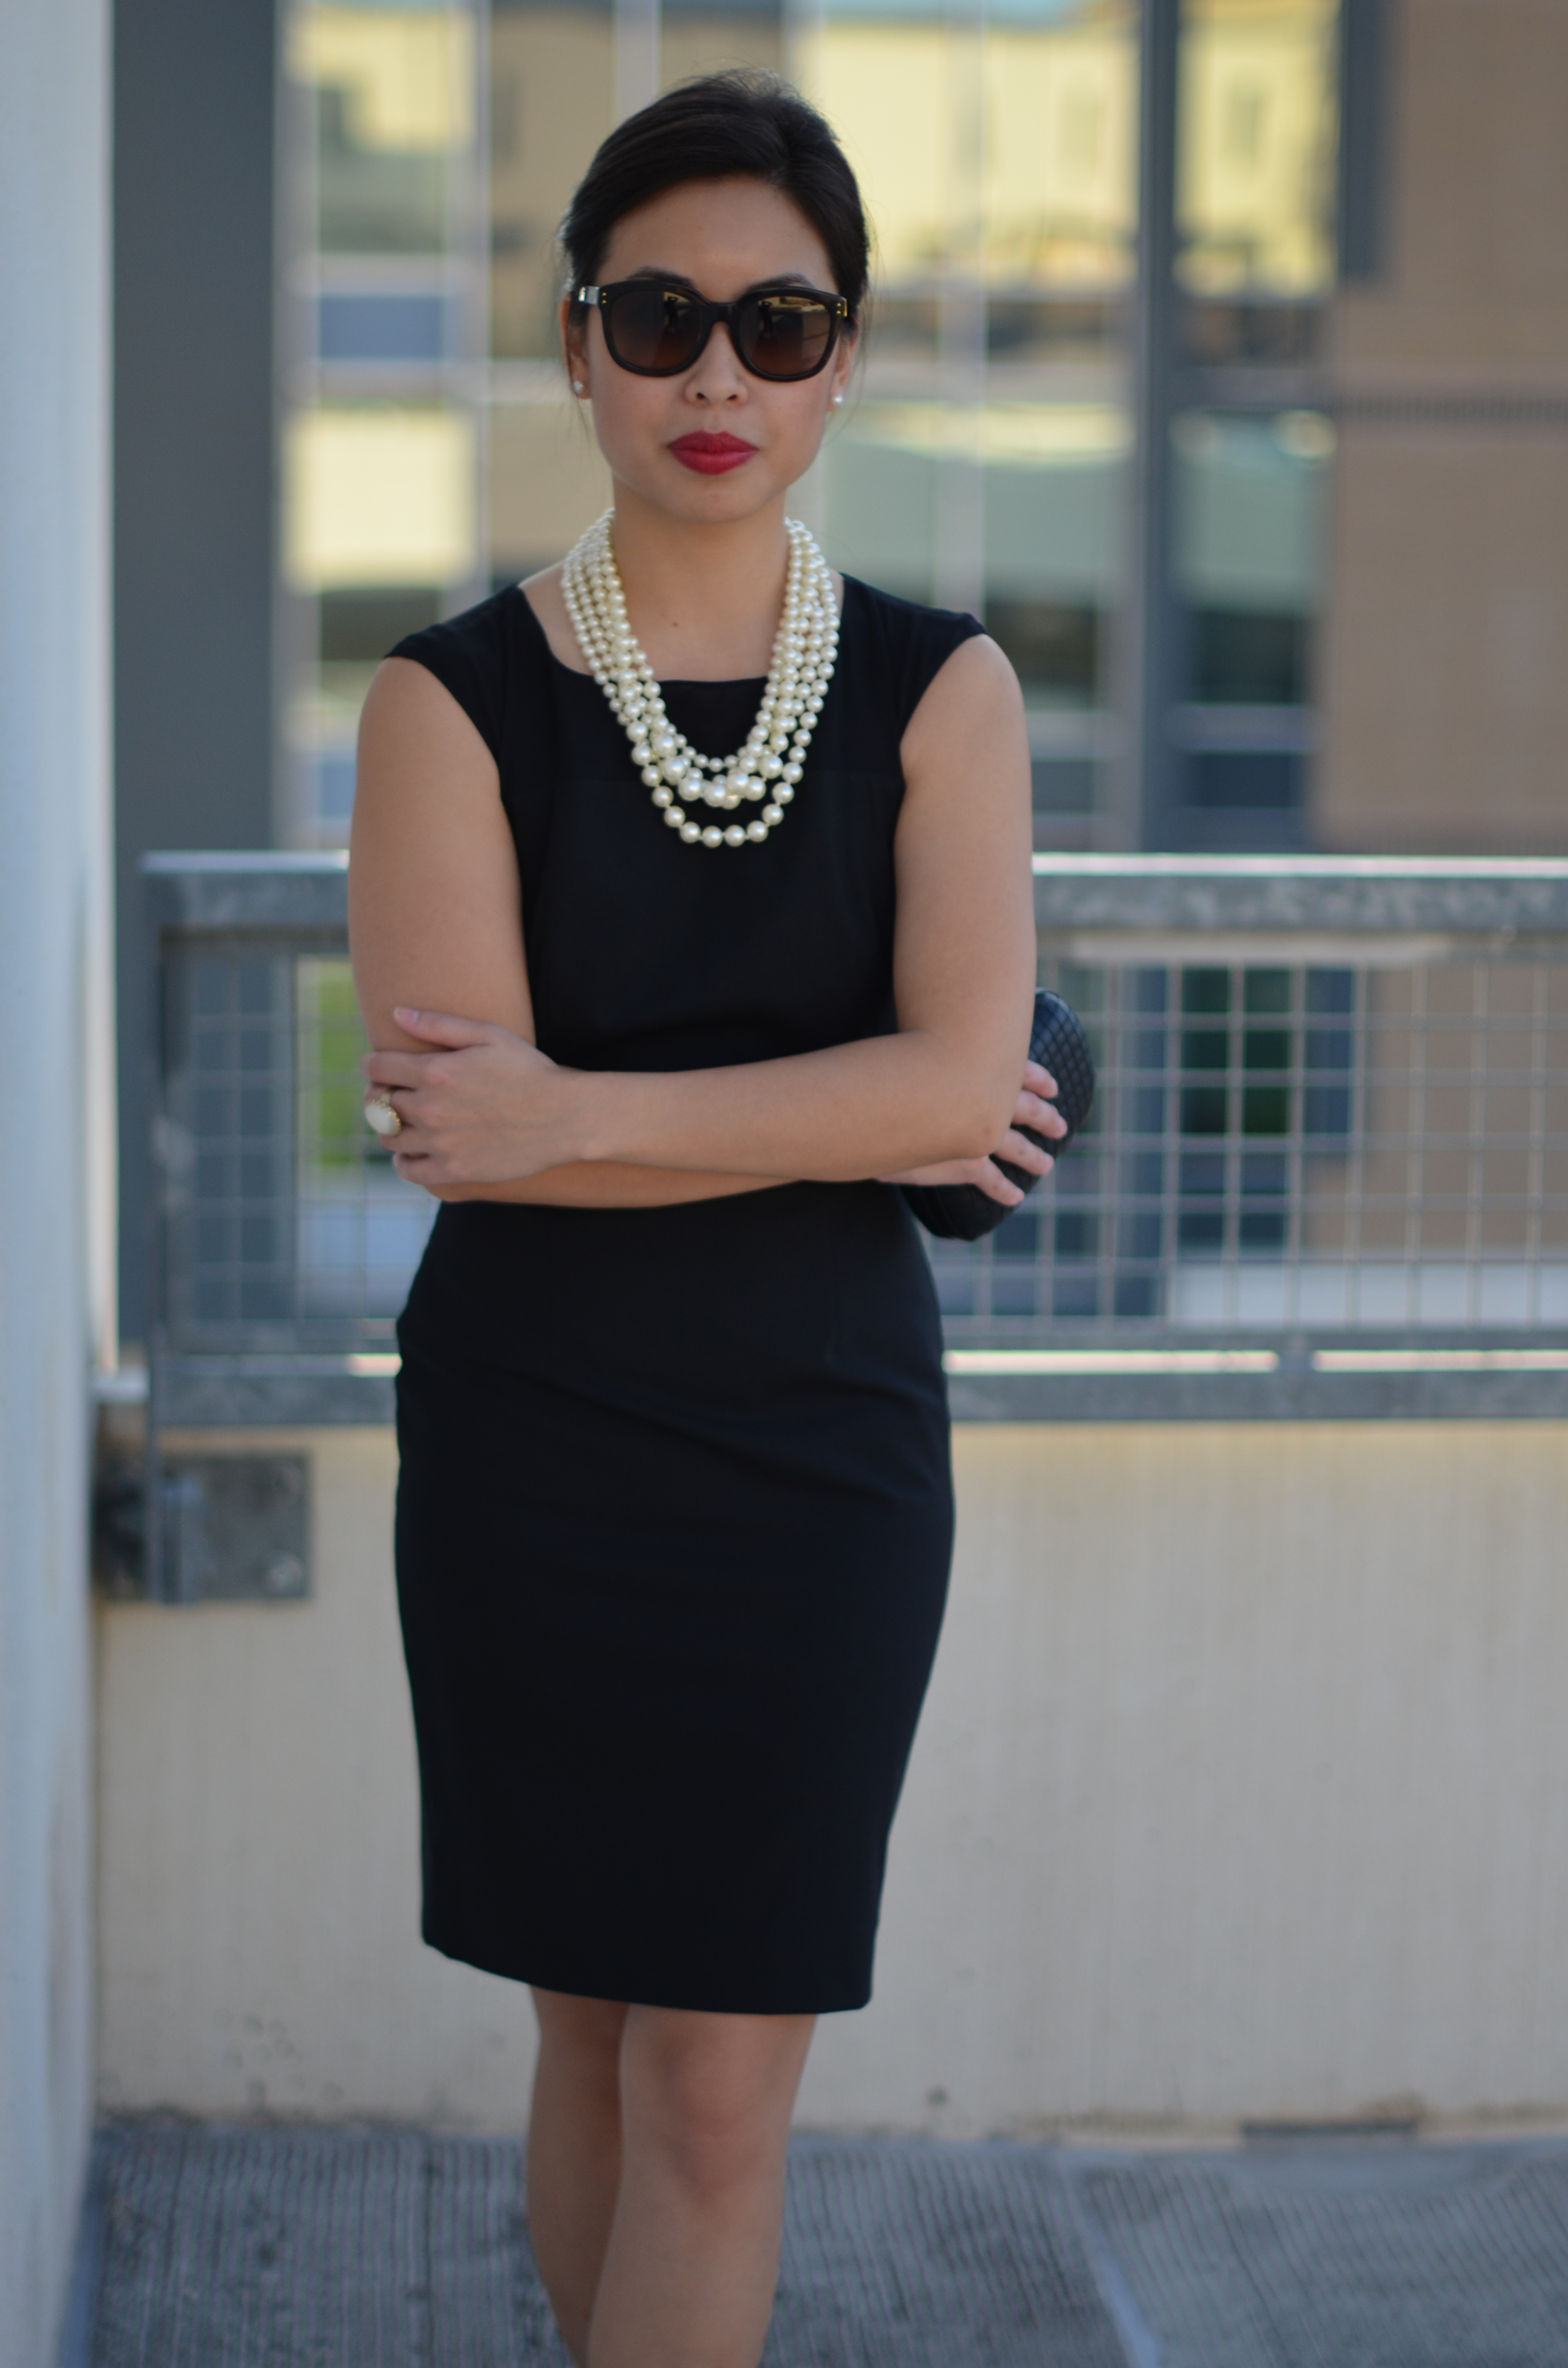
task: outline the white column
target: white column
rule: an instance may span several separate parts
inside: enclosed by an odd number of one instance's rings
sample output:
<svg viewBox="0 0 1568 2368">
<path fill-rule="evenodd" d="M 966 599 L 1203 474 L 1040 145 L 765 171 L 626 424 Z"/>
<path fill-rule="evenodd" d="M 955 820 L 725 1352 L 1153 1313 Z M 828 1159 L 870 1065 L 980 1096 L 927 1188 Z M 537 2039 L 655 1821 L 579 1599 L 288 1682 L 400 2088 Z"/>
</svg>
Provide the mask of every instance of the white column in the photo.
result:
<svg viewBox="0 0 1568 2368">
<path fill-rule="evenodd" d="M 0 1004 L 4 1010 L 0 1139 L 0 2368 L 52 2368 L 74 2238 L 92 2105 L 91 1712 L 87 1530 L 92 1363 L 111 1352 L 113 1173 L 110 1084 L 109 755 L 110 31 L 107 0 L 0 0 Z"/>
</svg>

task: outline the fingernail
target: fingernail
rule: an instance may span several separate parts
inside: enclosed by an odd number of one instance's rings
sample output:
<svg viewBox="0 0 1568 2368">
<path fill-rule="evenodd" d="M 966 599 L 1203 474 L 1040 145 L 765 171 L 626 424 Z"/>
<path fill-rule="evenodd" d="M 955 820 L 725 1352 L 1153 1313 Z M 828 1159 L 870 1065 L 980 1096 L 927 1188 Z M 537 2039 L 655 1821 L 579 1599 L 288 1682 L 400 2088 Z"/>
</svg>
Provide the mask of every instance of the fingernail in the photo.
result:
<svg viewBox="0 0 1568 2368">
<path fill-rule="evenodd" d="M 394 1008 L 393 1018 L 401 1024 L 417 1021 L 420 1015 L 417 1008 L 401 1006 Z"/>
</svg>

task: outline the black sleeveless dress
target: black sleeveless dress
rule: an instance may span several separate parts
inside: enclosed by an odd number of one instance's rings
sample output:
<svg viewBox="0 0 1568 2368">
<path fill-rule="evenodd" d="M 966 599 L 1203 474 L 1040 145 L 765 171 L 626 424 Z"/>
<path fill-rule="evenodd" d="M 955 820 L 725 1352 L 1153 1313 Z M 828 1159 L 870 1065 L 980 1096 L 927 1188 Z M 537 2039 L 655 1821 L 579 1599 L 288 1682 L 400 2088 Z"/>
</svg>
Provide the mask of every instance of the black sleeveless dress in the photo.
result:
<svg viewBox="0 0 1568 2368">
<path fill-rule="evenodd" d="M 854 2009 L 868 2000 L 887 1838 L 936 1646 L 950 1562 L 952 1505 L 939 1321 L 927 1262 L 900 1195 L 872 1182 L 800 1182 L 682 1205 L 609 1212 L 472 1202 L 442 1207 L 400 1324 L 398 1586 L 422 1777 L 425 1938 L 449 1956 L 551 1990 L 687 2009 L 767 2013 Z M 796 802 L 765 844 L 712 851 L 682 844 L 652 805 L 600 689 L 555 658 L 519 589 L 399 644 L 456 698 L 493 751 L 519 855 L 527 958 L 540 1048 L 566 1066 L 659 1073 L 766 1060 L 893 1031 L 894 835 L 903 791 L 898 743 L 923 690 L 975 621 L 913 605 L 847 581 L 838 662 Z M 699 748 L 720 754 L 745 740 L 763 689 L 753 681 L 663 685 L 671 716 Z"/>
</svg>

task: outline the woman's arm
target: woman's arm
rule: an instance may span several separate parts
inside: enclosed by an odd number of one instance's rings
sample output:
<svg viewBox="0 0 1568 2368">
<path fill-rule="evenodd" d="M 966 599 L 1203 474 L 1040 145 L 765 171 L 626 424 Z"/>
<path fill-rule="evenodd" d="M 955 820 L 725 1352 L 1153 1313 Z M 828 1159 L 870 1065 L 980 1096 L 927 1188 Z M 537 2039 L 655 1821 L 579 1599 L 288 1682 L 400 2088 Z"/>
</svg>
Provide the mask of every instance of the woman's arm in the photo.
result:
<svg viewBox="0 0 1568 2368">
<path fill-rule="evenodd" d="M 524 952 L 516 859 L 493 757 L 468 716 L 431 674 L 414 662 L 393 658 L 380 668 L 366 702 L 360 731 L 349 879 L 350 934 L 356 990 L 370 1043 L 382 1051 L 420 1046 L 394 1019 L 395 1006 L 416 1004 L 481 1013 L 513 1041 L 531 1047 L 535 1029 Z M 661 1172 L 644 1168 L 581 1167 L 534 1174 L 483 1196 L 582 1205 L 625 1205 L 756 1188 L 759 1178 Z M 441 1196 L 475 1196 L 456 1186 Z"/>
<path fill-rule="evenodd" d="M 469 1021 L 398 993 L 399 1029 L 439 1052 L 378 1051 L 364 1065 L 374 1085 L 394 1090 L 405 1129 L 396 1155 L 400 1172 L 438 1192 L 497 1186 L 582 1161 L 768 1179 L 791 1174 L 837 1182 L 946 1162 L 1033 1152 L 1008 1126 L 1028 1101 L 1028 1122 L 1055 1131 L 1049 1105 L 1017 1090 L 1027 1042 L 1034 966 L 1027 743 L 1017 681 L 994 643 L 976 638 L 956 651 L 927 691 L 902 743 L 907 789 L 894 846 L 898 898 L 894 968 L 900 1032 L 803 1055 L 716 1070 L 650 1075 L 568 1072 L 546 1060 L 512 1024 Z"/>
</svg>

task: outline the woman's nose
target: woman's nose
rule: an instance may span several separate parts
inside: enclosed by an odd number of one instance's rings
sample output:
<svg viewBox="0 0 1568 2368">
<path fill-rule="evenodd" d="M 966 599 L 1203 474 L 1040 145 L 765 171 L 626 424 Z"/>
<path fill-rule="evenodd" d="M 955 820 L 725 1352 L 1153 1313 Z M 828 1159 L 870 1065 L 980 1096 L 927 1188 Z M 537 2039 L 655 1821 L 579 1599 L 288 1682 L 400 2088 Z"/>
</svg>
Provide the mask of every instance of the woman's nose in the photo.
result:
<svg viewBox="0 0 1568 2368">
<path fill-rule="evenodd" d="M 687 394 L 701 400 L 734 399 L 746 393 L 745 374 L 737 357 L 726 325 L 716 322 L 688 381 Z"/>
</svg>

